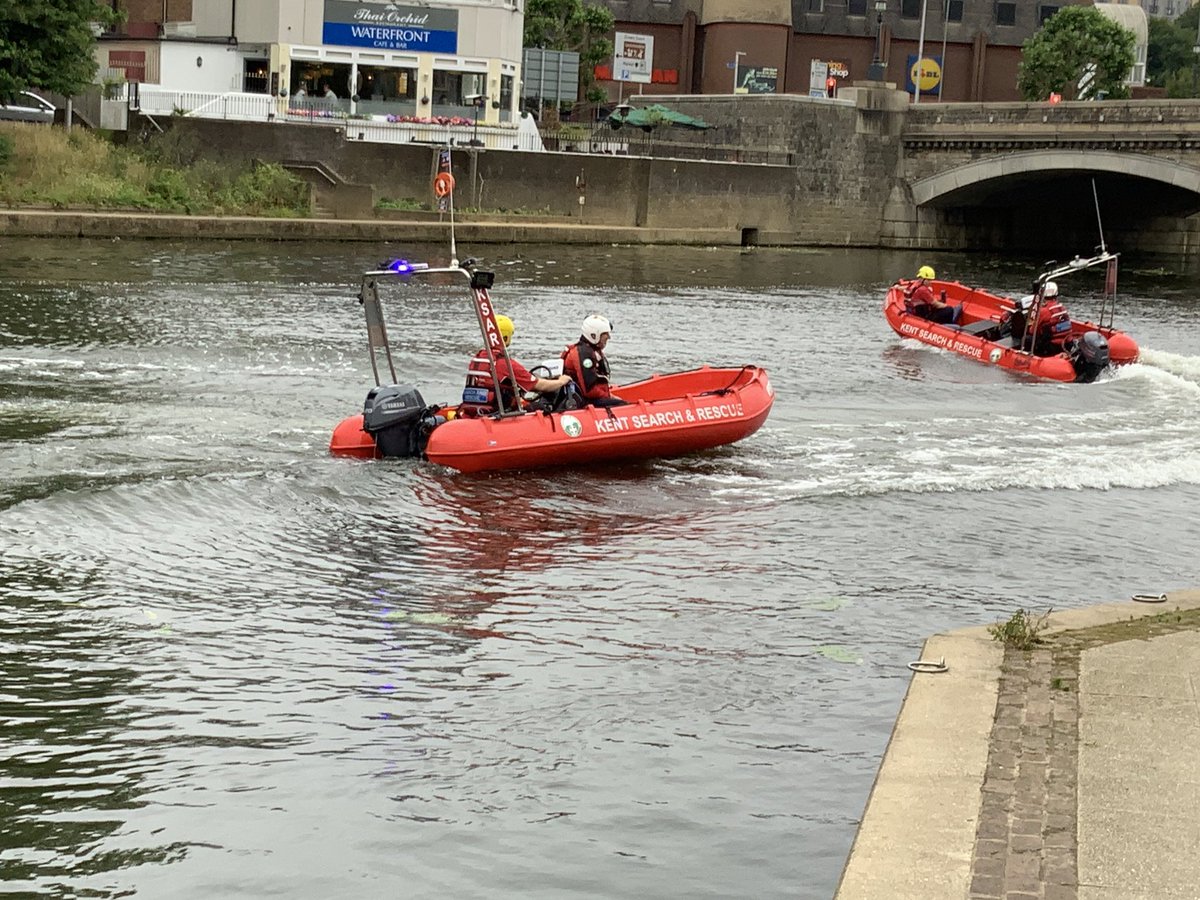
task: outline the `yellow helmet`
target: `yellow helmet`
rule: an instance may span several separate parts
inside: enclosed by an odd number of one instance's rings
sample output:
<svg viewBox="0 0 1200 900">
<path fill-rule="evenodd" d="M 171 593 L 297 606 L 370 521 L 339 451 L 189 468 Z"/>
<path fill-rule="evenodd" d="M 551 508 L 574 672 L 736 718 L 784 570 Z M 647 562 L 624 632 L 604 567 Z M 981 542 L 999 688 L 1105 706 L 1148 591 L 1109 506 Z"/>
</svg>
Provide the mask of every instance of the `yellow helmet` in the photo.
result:
<svg viewBox="0 0 1200 900">
<path fill-rule="evenodd" d="M 502 338 L 506 346 L 509 344 L 514 333 L 514 325 L 511 319 L 505 315 L 497 314 L 495 317 L 496 324 Z"/>
<path fill-rule="evenodd" d="M 936 278 L 936 274 L 933 268 L 927 265 L 924 265 L 918 271 L 917 276 L 919 279 L 932 280 Z"/>
</svg>

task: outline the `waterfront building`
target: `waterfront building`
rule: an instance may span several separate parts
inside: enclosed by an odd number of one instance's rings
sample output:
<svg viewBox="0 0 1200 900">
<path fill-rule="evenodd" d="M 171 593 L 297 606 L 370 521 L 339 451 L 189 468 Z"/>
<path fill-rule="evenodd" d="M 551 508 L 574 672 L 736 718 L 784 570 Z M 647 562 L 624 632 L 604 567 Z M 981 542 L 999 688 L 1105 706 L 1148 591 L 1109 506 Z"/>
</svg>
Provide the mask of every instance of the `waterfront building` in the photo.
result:
<svg viewBox="0 0 1200 900">
<path fill-rule="evenodd" d="M 287 110 L 307 109 L 332 115 L 414 117 L 464 117 L 487 123 L 511 123 L 519 116 L 517 88 L 522 57 L 524 0 L 464 0 L 460 2 L 364 0 L 149 0 L 119 0 L 127 15 L 126 24 L 100 38 L 97 51 L 101 70 L 128 81 L 199 92 L 261 94 L 276 98 L 278 106 Z"/>
</svg>

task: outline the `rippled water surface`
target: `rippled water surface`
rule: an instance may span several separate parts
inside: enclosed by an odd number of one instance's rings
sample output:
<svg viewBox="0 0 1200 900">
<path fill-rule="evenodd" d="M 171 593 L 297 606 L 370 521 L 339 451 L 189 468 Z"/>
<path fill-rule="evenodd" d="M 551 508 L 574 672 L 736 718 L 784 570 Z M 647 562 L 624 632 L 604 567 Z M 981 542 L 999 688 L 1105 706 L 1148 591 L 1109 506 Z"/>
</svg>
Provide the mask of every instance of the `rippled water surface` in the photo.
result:
<svg viewBox="0 0 1200 900">
<path fill-rule="evenodd" d="M 833 892 L 923 638 L 936 631 L 1004 619 L 1017 608 L 1065 607 L 1196 584 L 1200 490 L 1200 307 L 1196 277 L 1126 263 L 1119 320 L 1145 347 L 1144 361 L 1089 386 L 1034 383 L 895 338 L 879 311 L 885 285 L 928 261 L 954 279 L 1022 292 L 1037 263 L 884 253 L 476 247 L 499 272 L 493 298 L 517 323 L 516 353 L 528 364 L 557 352 L 591 310 L 615 320 L 610 356 L 620 381 L 706 362 L 768 366 L 779 398 L 765 427 L 740 445 L 684 459 L 580 470 L 464 476 L 420 462 L 352 462 L 327 456 L 331 426 L 359 408 L 372 381 L 356 292 L 360 273 L 401 247 L 7 241 L 0 269 L 0 717 L 0 876 L 5 890 L 60 897 L 685 897 L 828 898 Z M 399 368 L 432 403 L 453 399 L 478 339 L 463 295 L 432 286 L 388 295 Z M 1100 285 L 1063 285 L 1068 300 Z"/>
</svg>

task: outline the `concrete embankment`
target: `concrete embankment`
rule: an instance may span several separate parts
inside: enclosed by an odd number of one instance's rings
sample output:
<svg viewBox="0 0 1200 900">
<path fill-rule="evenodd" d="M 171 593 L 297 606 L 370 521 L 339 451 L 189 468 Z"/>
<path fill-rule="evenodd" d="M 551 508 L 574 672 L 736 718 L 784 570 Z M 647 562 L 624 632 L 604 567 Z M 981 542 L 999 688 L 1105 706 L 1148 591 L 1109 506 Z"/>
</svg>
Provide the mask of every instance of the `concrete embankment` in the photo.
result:
<svg viewBox="0 0 1200 900">
<path fill-rule="evenodd" d="M 0 236 L 17 237 L 264 240 L 285 241 L 368 241 L 445 242 L 449 236 L 450 221 L 408 220 L 345 220 L 302 218 L 291 219 L 143 214 L 127 212 L 99 212 L 7 209 L 0 212 Z M 539 222 L 487 221 L 475 220 L 455 222 L 455 235 L 461 241 L 482 244 L 538 243 L 575 244 L 661 244 L 707 246 L 739 246 L 743 237 L 737 229 L 628 227 Z"/>
<path fill-rule="evenodd" d="M 922 660 L 945 661 L 946 672 L 914 674 L 837 892 L 836 900 L 929 900 L 934 897 L 961 900 L 1122 900 L 1196 897 L 1200 876 L 1200 707 L 1196 687 L 1200 674 L 1200 589 L 1053 613 L 1033 650 L 1003 649 L 983 627 L 935 635 L 926 642 Z"/>
</svg>

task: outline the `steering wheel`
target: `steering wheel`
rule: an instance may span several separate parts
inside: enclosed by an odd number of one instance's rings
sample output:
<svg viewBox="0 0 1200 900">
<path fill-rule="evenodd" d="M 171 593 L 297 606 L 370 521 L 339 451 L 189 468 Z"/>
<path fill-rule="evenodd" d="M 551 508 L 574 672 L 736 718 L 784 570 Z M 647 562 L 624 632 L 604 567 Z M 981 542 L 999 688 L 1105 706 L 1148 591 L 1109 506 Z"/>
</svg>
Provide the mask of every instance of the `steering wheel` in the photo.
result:
<svg viewBox="0 0 1200 900">
<path fill-rule="evenodd" d="M 553 376 L 550 369 L 545 365 L 537 365 L 529 369 L 530 374 L 537 378 L 550 380 Z M 539 392 L 532 390 L 523 392 L 523 400 L 530 401 L 539 399 L 543 396 Z"/>
</svg>

